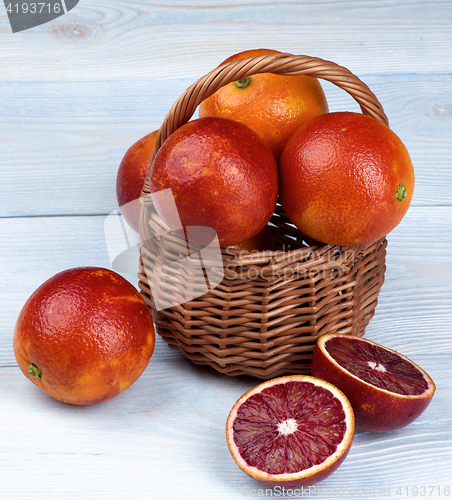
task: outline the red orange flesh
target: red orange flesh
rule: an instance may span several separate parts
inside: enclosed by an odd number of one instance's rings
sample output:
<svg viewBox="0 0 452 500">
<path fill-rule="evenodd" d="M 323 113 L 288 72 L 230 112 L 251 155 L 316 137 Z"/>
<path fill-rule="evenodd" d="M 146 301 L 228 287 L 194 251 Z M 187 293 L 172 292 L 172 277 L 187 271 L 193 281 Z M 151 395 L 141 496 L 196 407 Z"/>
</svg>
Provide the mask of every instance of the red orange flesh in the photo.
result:
<svg viewBox="0 0 452 500">
<path fill-rule="evenodd" d="M 227 443 L 232 456 L 239 467 L 246 473 L 263 484 L 274 487 L 278 485 L 288 488 L 312 485 L 333 473 L 344 460 L 351 446 L 354 430 L 354 418 L 352 409 L 346 397 L 333 385 L 312 377 L 300 375 L 294 375 L 274 379 L 263 383 L 244 394 L 234 405 L 229 415 L 226 427 Z"/>
<path fill-rule="evenodd" d="M 328 334 L 321 337 L 315 346 L 311 366 L 311 374 L 333 383 L 346 394 L 354 410 L 357 430 L 373 432 L 386 432 L 399 429 L 409 424 L 419 417 L 429 404 L 435 391 L 435 384 L 428 374 L 421 368 L 406 357 L 397 352 L 366 339 L 338 334 Z"/>
</svg>

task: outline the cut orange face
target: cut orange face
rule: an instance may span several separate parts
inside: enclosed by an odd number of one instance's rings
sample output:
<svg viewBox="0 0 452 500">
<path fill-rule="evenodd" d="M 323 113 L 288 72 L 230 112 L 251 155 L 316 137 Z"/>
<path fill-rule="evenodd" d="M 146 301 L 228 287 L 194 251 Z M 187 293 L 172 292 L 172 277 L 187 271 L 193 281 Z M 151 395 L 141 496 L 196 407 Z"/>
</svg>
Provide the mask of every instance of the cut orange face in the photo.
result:
<svg viewBox="0 0 452 500">
<path fill-rule="evenodd" d="M 244 394 L 234 405 L 227 420 L 226 429 L 227 442 L 231 455 L 239 467 L 247 474 L 263 484 L 270 487 L 281 486 L 288 488 L 310 486 L 326 478 L 336 470 L 348 454 L 354 434 L 354 416 L 350 403 L 343 393 L 330 383 L 303 374 L 276 378 L 263 383 Z"/>
<path fill-rule="evenodd" d="M 327 334 L 320 337 L 314 349 L 311 367 L 311 374 L 334 384 L 346 394 L 353 408 L 356 420 L 356 428 L 363 431 L 376 432 L 392 431 L 403 427 L 414 421 L 428 406 L 435 391 L 435 384 L 428 374 L 413 362 L 397 352 L 366 339 L 338 334 Z"/>
</svg>

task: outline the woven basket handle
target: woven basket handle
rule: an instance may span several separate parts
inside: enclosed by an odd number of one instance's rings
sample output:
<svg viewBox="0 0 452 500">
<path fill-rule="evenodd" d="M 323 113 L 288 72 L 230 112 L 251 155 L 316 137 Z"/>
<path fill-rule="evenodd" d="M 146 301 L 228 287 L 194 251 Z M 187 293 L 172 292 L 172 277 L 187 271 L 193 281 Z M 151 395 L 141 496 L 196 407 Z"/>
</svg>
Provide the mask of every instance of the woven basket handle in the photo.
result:
<svg viewBox="0 0 452 500">
<path fill-rule="evenodd" d="M 357 77 L 346 68 L 338 65 L 333 62 L 310 56 L 281 53 L 272 53 L 264 55 L 255 56 L 230 62 L 216 68 L 201 78 L 187 89 L 175 102 L 165 118 L 157 134 L 153 159 L 158 150 L 167 138 L 182 125 L 188 122 L 201 102 L 222 87 L 230 83 L 258 73 L 272 73 L 291 76 L 296 75 L 307 75 L 331 82 L 351 95 L 360 106 L 362 113 L 373 117 L 388 126 L 388 121 L 382 106 L 372 91 Z M 149 171 L 141 195 L 149 195 Z"/>
</svg>

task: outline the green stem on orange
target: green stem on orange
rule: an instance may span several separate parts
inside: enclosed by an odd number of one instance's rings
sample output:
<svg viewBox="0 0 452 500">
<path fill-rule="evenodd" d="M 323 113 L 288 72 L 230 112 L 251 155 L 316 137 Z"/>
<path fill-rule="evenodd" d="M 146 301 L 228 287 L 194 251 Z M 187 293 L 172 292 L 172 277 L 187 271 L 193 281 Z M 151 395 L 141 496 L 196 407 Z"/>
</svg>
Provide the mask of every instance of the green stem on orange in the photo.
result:
<svg viewBox="0 0 452 500">
<path fill-rule="evenodd" d="M 238 88 L 246 88 L 250 83 L 252 78 L 248 77 L 243 78 L 245 79 L 241 79 L 234 82 L 235 86 Z"/>
<path fill-rule="evenodd" d="M 398 187 L 397 192 L 395 196 L 399 201 L 403 201 L 407 195 L 407 191 L 404 185 L 402 184 L 401 183 Z"/>
<path fill-rule="evenodd" d="M 42 376 L 42 372 L 36 365 L 31 362 L 29 364 L 28 374 L 34 377 L 40 378 L 41 380 Z"/>
</svg>

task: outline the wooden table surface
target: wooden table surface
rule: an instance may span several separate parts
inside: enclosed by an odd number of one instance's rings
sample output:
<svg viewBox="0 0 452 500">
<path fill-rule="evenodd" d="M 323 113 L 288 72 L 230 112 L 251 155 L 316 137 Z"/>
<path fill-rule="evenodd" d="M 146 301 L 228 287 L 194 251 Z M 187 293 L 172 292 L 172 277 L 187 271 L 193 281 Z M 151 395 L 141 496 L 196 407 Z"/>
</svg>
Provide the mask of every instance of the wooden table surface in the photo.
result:
<svg viewBox="0 0 452 500">
<path fill-rule="evenodd" d="M 357 432 L 348 458 L 334 474 L 303 495 L 315 498 L 445 498 L 452 495 L 452 325 L 452 2 L 448 0 L 386 0 L 268 1 L 135 0 L 82 0 L 71 12 L 47 24 L 15 34 L 11 30 L 4 6 L 0 5 L 0 498 L 5 500 L 34 499 L 228 499 L 271 495 L 236 467 L 226 446 L 224 427 L 229 410 L 241 393 L 259 383 L 256 379 L 227 377 L 207 368 L 197 367 L 157 338 L 155 353 L 143 376 L 129 389 L 113 400 L 86 408 L 59 403 L 41 392 L 23 376 L 16 365 L 12 345 L 14 323 L 26 299 L 44 280 L 66 268 L 93 265 L 111 268 L 104 231 L 105 217 L 117 207 L 115 189 L 117 168 L 129 145 L 158 127 L 174 101 L 188 86 L 234 52 L 261 47 L 324 58 L 349 68 L 375 92 L 386 110 L 392 129 L 401 137 L 410 152 L 416 172 L 416 190 L 410 210 L 400 225 L 388 236 L 387 271 L 376 312 L 367 329 L 366 337 L 400 351 L 422 366 L 434 379 L 438 389 L 430 406 L 418 420 L 400 431 L 378 435 Z M 324 83 L 331 110 L 358 110 L 355 102 L 340 89 Z M 137 285 L 135 269 L 123 275 Z"/>
</svg>

